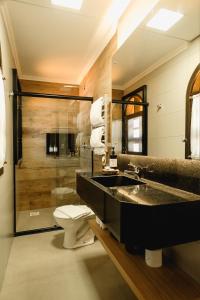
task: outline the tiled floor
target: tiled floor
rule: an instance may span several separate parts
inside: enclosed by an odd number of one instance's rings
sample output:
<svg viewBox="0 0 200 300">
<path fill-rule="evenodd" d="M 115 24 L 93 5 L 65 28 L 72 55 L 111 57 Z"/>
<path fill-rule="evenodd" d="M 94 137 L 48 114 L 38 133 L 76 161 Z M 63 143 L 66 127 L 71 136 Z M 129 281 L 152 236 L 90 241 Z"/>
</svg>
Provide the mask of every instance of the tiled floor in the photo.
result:
<svg viewBox="0 0 200 300">
<path fill-rule="evenodd" d="M 15 238 L 13 244 L 4 282 L 0 296 L 0 300 L 94 300 L 134 300 L 136 299 L 107 255 L 99 241 L 97 241 L 92 245 L 72 250 L 62 249 L 63 231 L 45 233 L 19 237 Z"/>
</svg>

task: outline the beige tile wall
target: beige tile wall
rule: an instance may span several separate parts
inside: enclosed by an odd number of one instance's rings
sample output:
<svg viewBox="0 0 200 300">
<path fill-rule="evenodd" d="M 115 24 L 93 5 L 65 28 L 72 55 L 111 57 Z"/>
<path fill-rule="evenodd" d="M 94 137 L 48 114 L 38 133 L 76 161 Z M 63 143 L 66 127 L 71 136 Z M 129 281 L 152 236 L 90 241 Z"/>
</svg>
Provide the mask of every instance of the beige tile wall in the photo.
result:
<svg viewBox="0 0 200 300">
<path fill-rule="evenodd" d="M 66 194 L 62 199 L 52 194 L 52 190 L 57 187 L 67 187 L 75 190 L 75 170 L 80 168 L 80 164 L 79 157 L 67 157 L 56 159 L 53 157 L 46 155 L 46 133 L 63 132 L 74 133 L 78 133 L 77 124 L 77 115 L 79 111 L 79 102 L 71 100 L 64 100 L 37 98 L 29 98 L 23 97 L 22 114 L 23 142 L 23 156 L 22 163 L 16 167 L 16 190 L 17 210 L 20 211 L 52 207 L 72 203 L 76 203 L 79 199 L 78 195 L 70 194 Z"/>
</svg>

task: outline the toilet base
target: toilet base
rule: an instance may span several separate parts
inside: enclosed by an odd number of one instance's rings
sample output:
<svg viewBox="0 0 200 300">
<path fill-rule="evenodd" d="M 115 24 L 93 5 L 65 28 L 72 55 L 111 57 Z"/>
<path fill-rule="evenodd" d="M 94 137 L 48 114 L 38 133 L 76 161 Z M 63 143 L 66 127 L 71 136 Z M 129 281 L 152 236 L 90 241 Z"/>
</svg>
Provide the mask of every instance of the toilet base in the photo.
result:
<svg viewBox="0 0 200 300">
<path fill-rule="evenodd" d="M 83 227 L 80 233 L 79 233 L 71 231 L 70 232 L 66 231 L 64 235 L 64 238 L 63 247 L 67 249 L 72 249 L 84 246 L 90 245 L 94 243 L 95 235 L 92 230 L 86 222 L 84 229 Z"/>
</svg>

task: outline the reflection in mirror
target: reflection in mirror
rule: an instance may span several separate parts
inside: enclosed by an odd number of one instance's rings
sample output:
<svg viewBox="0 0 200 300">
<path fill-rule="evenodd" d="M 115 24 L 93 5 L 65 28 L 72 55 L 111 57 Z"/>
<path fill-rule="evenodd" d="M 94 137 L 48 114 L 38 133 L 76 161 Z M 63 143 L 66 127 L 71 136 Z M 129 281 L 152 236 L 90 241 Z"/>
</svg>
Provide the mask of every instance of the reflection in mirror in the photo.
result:
<svg viewBox="0 0 200 300">
<path fill-rule="evenodd" d="M 179 0 L 175 1 L 169 0 L 161 0 L 145 18 L 113 56 L 113 99 L 115 99 L 115 95 L 121 95 L 120 99 L 134 91 L 140 87 L 146 85 L 148 90 L 148 100 L 149 105 L 148 112 L 148 155 L 160 157 L 179 158 L 188 158 L 189 152 L 186 153 L 186 147 L 191 153 L 186 128 L 186 106 L 188 85 L 193 74 L 200 62 L 200 0 Z M 172 26 L 168 30 L 164 31 L 146 26 L 161 9 L 166 9 L 181 13 L 183 16 Z M 115 141 L 120 139 L 119 133 L 123 142 L 123 136 L 122 131 L 116 129 L 115 125 L 120 123 L 119 115 L 120 115 L 119 109 L 113 104 L 113 131 Z M 118 119 L 115 117 L 118 109 Z M 133 151 L 133 143 L 131 147 Z"/>
<path fill-rule="evenodd" d="M 122 98 L 122 99 L 126 103 L 122 105 L 122 151 L 123 153 L 139 155 L 147 155 L 147 107 L 146 96 L 147 92 L 146 89 L 146 85 L 141 87 Z"/>
<path fill-rule="evenodd" d="M 113 104 L 112 109 L 112 143 L 115 148 L 117 153 L 123 153 L 139 155 L 147 155 L 147 108 L 148 104 L 146 100 L 147 90 L 146 86 L 143 86 L 125 96 L 121 97 L 121 101 L 114 99 L 112 100 Z"/>
</svg>

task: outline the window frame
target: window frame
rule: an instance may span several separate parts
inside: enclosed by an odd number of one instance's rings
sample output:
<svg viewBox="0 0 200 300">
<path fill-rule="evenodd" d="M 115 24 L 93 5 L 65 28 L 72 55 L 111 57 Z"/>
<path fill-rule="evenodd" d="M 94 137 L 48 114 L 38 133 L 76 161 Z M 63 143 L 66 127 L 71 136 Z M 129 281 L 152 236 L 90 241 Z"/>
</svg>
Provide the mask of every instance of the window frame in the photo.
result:
<svg viewBox="0 0 200 300">
<path fill-rule="evenodd" d="M 142 140 L 141 138 L 142 142 L 142 146 L 143 144 L 143 122 L 144 120 L 143 115 L 143 111 L 139 112 L 137 112 L 133 114 L 131 114 L 127 116 L 125 116 L 126 120 L 125 127 L 126 125 L 126 144 L 127 154 L 142 155 L 142 152 L 140 152 L 128 151 L 128 142 L 130 141 L 128 137 L 128 120 L 136 118 L 142 116 Z"/>
<path fill-rule="evenodd" d="M 191 159 L 191 132 L 190 134 L 191 126 L 192 108 L 192 101 L 191 97 L 196 94 L 198 93 L 196 91 L 195 93 L 193 89 L 197 78 L 199 76 L 200 70 L 200 64 L 198 64 L 193 73 L 191 77 L 187 88 L 186 97 L 186 106 L 185 125 L 185 139 L 183 140 L 185 143 L 185 159 Z"/>
<path fill-rule="evenodd" d="M 148 119 L 148 113 L 147 92 L 147 86 L 145 85 L 140 87 L 132 92 L 122 97 L 123 102 L 127 102 L 127 104 L 123 103 L 122 106 L 122 153 L 127 154 L 138 155 L 142 155 L 146 156 L 148 152 L 147 145 L 147 140 L 148 134 L 147 129 Z M 136 152 L 128 151 L 128 119 L 133 118 L 134 115 L 134 117 L 138 116 L 142 116 L 142 151 L 140 152 Z M 137 112 L 133 114 L 127 115 L 126 116 L 126 111 L 127 105 L 138 105 L 143 107 L 143 109 L 141 112 Z M 141 103 L 140 101 L 134 101 L 130 104 L 130 99 L 134 97 L 134 96 L 141 99 Z"/>
</svg>

